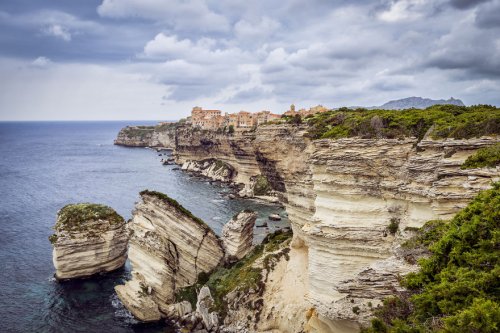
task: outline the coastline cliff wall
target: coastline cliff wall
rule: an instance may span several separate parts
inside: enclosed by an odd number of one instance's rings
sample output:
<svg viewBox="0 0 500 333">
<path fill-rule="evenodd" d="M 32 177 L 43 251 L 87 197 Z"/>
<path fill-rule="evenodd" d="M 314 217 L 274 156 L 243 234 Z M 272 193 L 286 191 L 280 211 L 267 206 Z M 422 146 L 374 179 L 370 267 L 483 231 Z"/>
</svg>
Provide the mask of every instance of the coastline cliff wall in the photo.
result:
<svg viewBox="0 0 500 333">
<path fill-rule="evenodd" d="M 268 313 L 267 317 L 260 317 L 258 326 L 265 331 L 295 332 L 300 327 L 309 332 L 358 332 L 360 324 L 366 323 L 371 314 L 371 308 L 399 289 L 398 277 L 416 269 L 401 258 L 399 245 L 428 220 L 437 219 L 448 220 L 480 191 L 489 188 L 492 182 L 500 180 L 500 169 L 496 168 L 461 169 L 462 162 L 480 148 L 500 142 L 499 137 L 485 137 L 470 139 L 433 139 L 429 138 L 377 139 L 350 138 L 311 140 L 305 136 L 307 129 L 305 125 L 282 124 L 261 126 L 254 130 L 238 130 L 230 135 L 214 131 L 196 130 L 187 125 L 177 126 L 175 136 L 175 157 L 178 164 L 209 159 L 219 160 L 233 167 L 236 175 L 234 181 L 250 188 L 256 176 L 265 176 L 273 190 L 279 192 L 280 201 L 284 204 L 293 230 L 293 239 L 291 243 L 290 260 L 280 262 L 267 284 L 262 313 Z M 234 318 L 247 318 L 244 311 L 239 317 L 235 311 Z M 291 283 L 298 286 L 292 291 L 286 285 Z"/>
<path fill-rule="evenodd" d="M 260 126 L 254 131 L 242 131 L 229 135 L 206 131 L 191 132 L 189 127 L 179 128 L 175 153 L 178 163 L 209 158 L 219 159 L 233 166 L 238 174 L 235 181 L 247 184 L 256 175 L 267 175 L 274 189 L 281 192 L 281 201 L 285 205 L 294 233 L 291 256 L 302 260 L 289 260 L 290 269 L 283 268 L 282 281 L 293 279 L 293 275 L 302 276 L 302 295 L 282 306 L 282 320 L 277 319 L 268 327 L 293 332 L 293 326 L 286 318 L 297 314 L 298 309 L 302 310 L 309 332 L 357 332 L 360 323 L 366 323 L 371 313 L 371 305 L 375 305 L 399 288 L 397 277 L 416 269 L 397 256 L 401 240 L 410 237 L 414 229 L 433 219 L 449 219 L 462 208 L 481 190 L 489 188 L 491 183 L 500 179 L 499 169 L 489 168 L 460 170 L 461 164 L 478 149 L 499 142 L 499 138 L 487 137 L 464 140 L 449 139 L 441 140 L 409 138 L 401 139 L 367 139 L 355 138 L 311 140 L 304 137 L 306 127 L 287 125 Z M 398 229 L 394 232 L 389 231 L 391 223 Z M 306 298 L 308 304 L 299 304 Z"/>
</svg>

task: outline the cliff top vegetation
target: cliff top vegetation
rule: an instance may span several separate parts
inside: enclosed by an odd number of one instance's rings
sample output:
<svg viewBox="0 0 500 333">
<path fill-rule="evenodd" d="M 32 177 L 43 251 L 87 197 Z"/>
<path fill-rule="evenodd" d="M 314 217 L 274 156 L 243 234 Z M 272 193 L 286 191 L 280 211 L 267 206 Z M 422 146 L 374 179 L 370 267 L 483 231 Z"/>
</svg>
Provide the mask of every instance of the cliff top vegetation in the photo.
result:
<svg viewBox="0 0 500 333">
<path fill-rule="evenodd" d="M 487 147 L 482 148 L 476 151 L 473 155 L 469 156 L 461 167 L 461 169 L 466 169 L 488 167 L 495 167 L 500 165 L 500 143 Z"/>
<path fill-rule="evenodd" d="M 100 204 L 86 203 L 79 203 L 77 204 L 69 204 L 65 206 L 58 212 L 58 216 L 56 224 L 54 228 L 57 231 L 86 231 L 91 224 L 94 229 L 93 222 L 104 220 L 108 221 L 110 225 L 122 223 L 124 222 L 123 217 L 118 214 L 115 210 L 108 206 Z"/>
<path fill-rule="evenodd" d="M 415 246 L 425 246 L 432 255 L 419 261 L 420 271 L 409 275 L 401 281 L 408 291 L 385 300 L 383 306 L 375 310 L 376 318 L 372 320 L 371 327 L 362 331 L 366 333 L 393 332 L 403 333 L 438 332 L 478 332 L 487 333 L 500 332 L 500 183 L 495 183 L 492 189 L 481 192 L 468 206 L 461 211 L 448 223 L 440 223 L 433 221 L 423 227 L 414 239 L 409 244 Z"/>
<path fill-rule="evenodd" d="M 305 117 L 302 121 L 309 126 L 307 136 L 314 139 L 355 137 L 370 138 L 392 138 L 417 137 L 420 141 L 428 132 L 432 138 L 453 138 L 462 139 L 500 134 L 500 109 L 494 106 L 486 105 L 466 106 L 446 105 L 435 105 L 425 109 L 388 110 L 376 109 L 375 110 L 342 108 Z"/>
<path fill-rule="evenodd" d="M 141 197 L 144 196 L 151 196 L 155 197 L 159 199 L 168 205 L 175 208 L 179 213 L 188 217 L 193 220 L 200 225 L 205 228 L 210 228 L 204 221 L 192 214 L 189 210 L 184 207 L 174 199 L 171 198 L 167 195 L 161 192 L 148 190 L 147 189 L 140 192 Z"/>
</svg>

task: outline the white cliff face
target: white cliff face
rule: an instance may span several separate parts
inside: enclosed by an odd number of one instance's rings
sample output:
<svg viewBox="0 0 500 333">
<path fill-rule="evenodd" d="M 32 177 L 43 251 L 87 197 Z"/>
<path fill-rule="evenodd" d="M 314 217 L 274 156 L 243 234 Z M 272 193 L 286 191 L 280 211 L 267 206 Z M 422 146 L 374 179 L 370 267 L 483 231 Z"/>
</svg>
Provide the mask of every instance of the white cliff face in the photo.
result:
<svg viewBox="0 0 500 333">
<path fill-rule="evenodd" d="M 132 220 L 129 224 L 130 238 L 129 258 L 132 266 L 132 279 L 125 284 L 114 288 L 123 303 L 138 320 L 148 321 L 157 320 L 170 312 L 169 305 L 174 304 L 174 294 L 177 289 L 193 285 L 197 280 L 198 275 L 203 272 L 210 272 L 220 263 L 224 256 L 223 248 L 220 240 L 211 229 L 200 220 L 193 216 L 175 201 L 158 192 L 144 191 L 141 194 L 142 201 L 136 205 Z M 143 306 L 147 305 L 147 312 Z"/>
<path fill-rule="evenodd" d="M 257 216 L 256 212 L 248 211 L 242 211 L 227 223 L 223 226 L 221 239 L 222 239 L 225 250 L 226 256 L 228 258 L 242 259 L 252 249 L 253 239 L 253 230 Z"/>
<path fill-rule="evenodd" d="M 272 182 L 274 191 L 279 189 L 294 232 L 290 261 L 285 266 L 293 264 L 293 270 L 283 269 L 282 281 L 289 281 L 293 274 L 303 276 L 304 288 L 297 288 L 295 299 L 304 299 L 302 306 L 283 306 L 279 315 L 269 329 L 279 329 L 283 332 L 293 332 L 298 325 L 310 332 L 357 332 L 360 323 L 366 323 L 370 303 L 374 306 L 397 288 L 396 276 L 406 274 L 416 268 L 402 261 L 396 254 L 399 243 L 410 235 L 410 231 L 433 219 L 449 219 L 462 208 L 481 190 L 489 188 L 491 182 L 500 180 L 500 169 L 494 168 L 461 170 L 460 165 L 479 148 L 499 142 L 499 138 L 487 137 L 464 140 L 438 140 L 409 138 L 401 140 L 348 138 L 335 140 L 329 139 L 311 141 L 304 137 L 304 127 L 271 126 L 258 127 L 255 133 L 238 133 L 230 137 L 214 134 L 198 133 L 191 138 L 186 131 L 176 151 L 178 160 L 214 158 L 222 159 L 233 166 L 238 175 L 237 179 L 250 187 L 252 177 L 263 173 Z M 279 291 L 282 286 L 276 286 L 275 303 L 282 295 L 287 300 L 287 294 Z M 393 234 L 388 226 L 392 224 L 397 227 Z M 294 255 L 301 258 L 300 266 L 294 259 Z"/>
<path fill-rule="evenodd" d="M 75 204 L 66 206 L 59 211 L 55 228 L 55 234 L 50 237 L 53 247 L 53 263 L 56 270 L 55 277 L 60 280 L 87 277 L 98 273 L 109 272 L 117 269 L 123 266 L 127 258 L 127 245 L 128 239 L 124 219 L 111 208 L 106 206 L 93 204 Z"/>
<path fill-rule="evenodd" d="M 217 181 L 225 182 L 229 182 L 233 179 L 234 175 L 234 171 L 232 167 L 225 163 L 219 160 L 211 159 L 199 161 L 187 161 L 182 164 L 182 170 L 193 172 L 195 172 L 203 176 L 211 179 Z"/>
</svg>

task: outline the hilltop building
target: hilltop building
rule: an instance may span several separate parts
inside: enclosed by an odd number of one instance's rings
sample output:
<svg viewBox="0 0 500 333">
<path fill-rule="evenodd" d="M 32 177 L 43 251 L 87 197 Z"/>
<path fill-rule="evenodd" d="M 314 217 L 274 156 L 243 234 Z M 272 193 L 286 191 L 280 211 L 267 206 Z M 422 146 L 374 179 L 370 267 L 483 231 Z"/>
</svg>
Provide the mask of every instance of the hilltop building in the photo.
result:
<svg viewBox="0 0 500 333">
<path fill-rule="evenodd" d="M 308 116 L 309 115 L 313 115 L 317 113 L 320 113 L 328 111 L 328 109 L 321 105 L 318 105 L 307 110 L 303 108 L 297 111 L 295 110 L 295 106 L 293 103 L 290 107 L 290 110 L 287 111 L 283 114 L 286 116 L 292 116 L 299 115 L 302 117 Z"/>
<path fill-rule="evenodd" d="M 192 125 L 204 129 L 208 129 L 215 130 L 220 128 L 232 126 L 235 128 L 248 128 L 259 125 L 281 117 L 279 114 L 274 114 L 269 111 L 264 111 L 253 113 L 245 111 L 241 111 L 237 113 L 230 114 L 226 113 L 223 116 L 221 110 L 205 110 L 200 107 L 194 107 L 188 120 Z"/>
</svg>

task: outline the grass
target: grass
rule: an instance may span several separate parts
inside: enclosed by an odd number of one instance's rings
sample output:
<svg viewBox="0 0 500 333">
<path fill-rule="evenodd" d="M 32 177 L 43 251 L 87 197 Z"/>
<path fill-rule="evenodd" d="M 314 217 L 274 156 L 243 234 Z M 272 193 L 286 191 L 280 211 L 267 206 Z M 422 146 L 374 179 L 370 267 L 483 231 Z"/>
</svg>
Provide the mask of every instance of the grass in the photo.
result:
<svg viewBox="0 0 500 333">
<path fill-rule="evenodd" d="M 203 227 L 210 229 L 210 228 L 204 221 L 199 218 L 195 216 L 187 209 L 175 200 L 171 198 L 167 195 L 163 193 L 155 191 L 147 190 L 147 189 L 140 192 L 140 196 L 151 196 L 155 197 L 159 199 L 168 205 L 173 207 L 181 214 L 186 216 L 190 218 Z"/>
<path fill-rule="evenodd" d="M 461 167 L 461 169 L 481 168 L 488 167 L 494 168 L 500 164 L 500 143 L 479 149 L 472 155 L 468 157 Z"/>
<path fill-rule="evenodd" d="M 59 211 L 57 221 L 55 227 L 54 227 L 56 231 L 83 231 L 88 229 L 89 222 L 94 222 L 100 220 L 107 220 L 111 224 L 123 223 L 124 219 L 116 211 L 110 207 L 105 205 L 88 203 L 80 203 L 78 204 L 70 204 L 65 206 Z"/>
<path fill-rule="evenodd" d="M 487 105 L 479 105 L 466 107 L 450 105 L 436 105 L 422 110 L 418 109 L 396 110 L 384 110 L 378 109 L 374 110 L 342 108 L 304 118 L 309 127 L 307 136 L 313 139 L 356 137 L 367 138 L 394 138 L 415 137 L 421 140 L 429 130 L 432 138 L 470 138 L 488 135 L 500 135 L 500 109 L 496 107 Z"/>
</svg>

